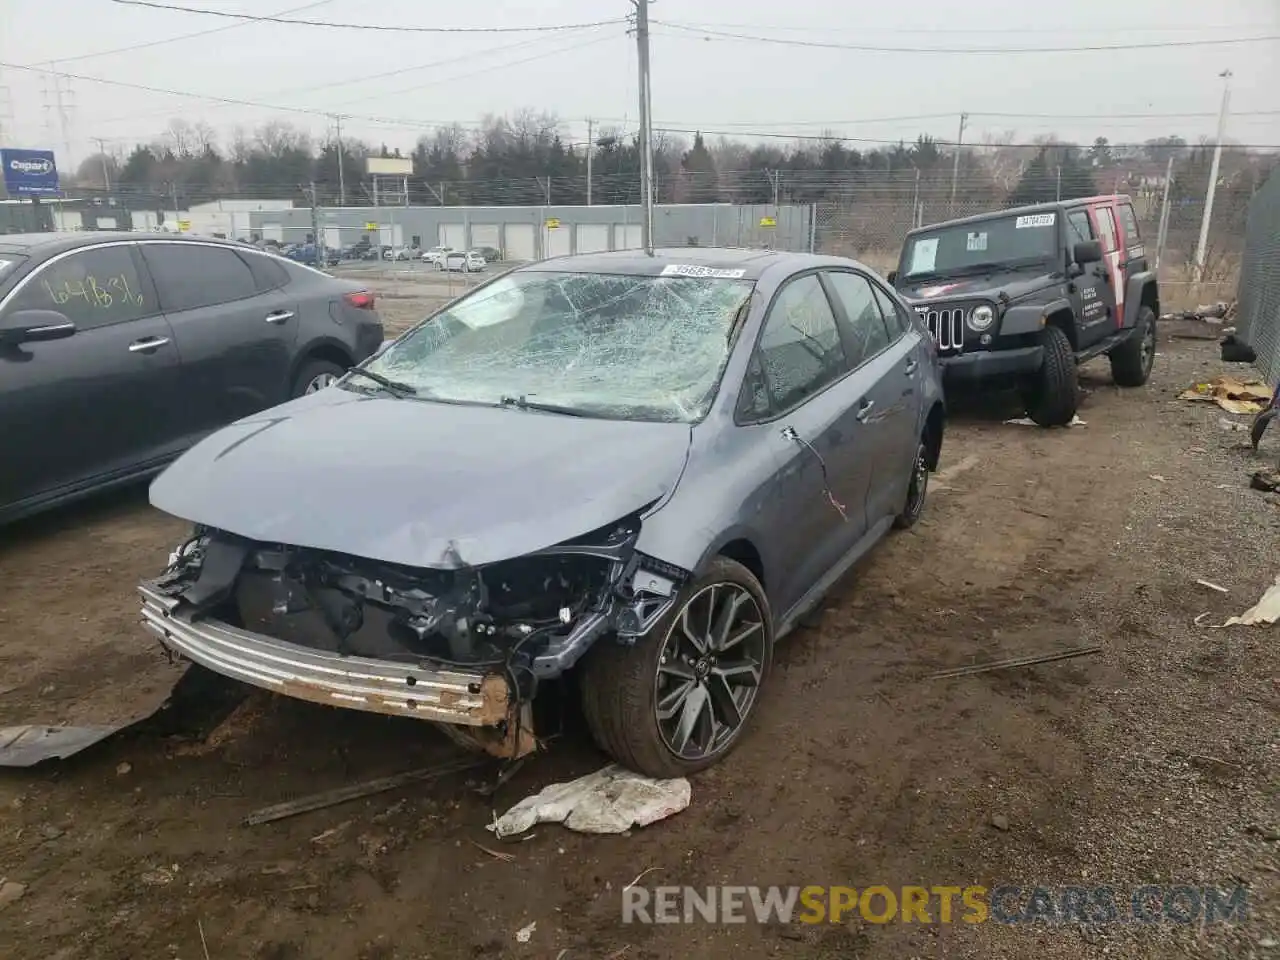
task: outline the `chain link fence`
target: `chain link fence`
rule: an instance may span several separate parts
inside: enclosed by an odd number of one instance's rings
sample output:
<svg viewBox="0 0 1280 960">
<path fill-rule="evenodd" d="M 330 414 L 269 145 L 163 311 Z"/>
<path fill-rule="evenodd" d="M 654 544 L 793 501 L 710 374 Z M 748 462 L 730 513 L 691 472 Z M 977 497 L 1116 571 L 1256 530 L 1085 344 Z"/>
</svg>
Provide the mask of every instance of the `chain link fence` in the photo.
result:
<svg viewBox="0 0 1280 960">
<path fill-rule="evenodd" d="M 1256 350 L 1258 369 L 1272 386 L 1280 385 L 1280 171 L 1275 171 L 1249 204 L 1239 285 L 1239 301 L 1236 322 L 1238 338 Z"/>
</svg>

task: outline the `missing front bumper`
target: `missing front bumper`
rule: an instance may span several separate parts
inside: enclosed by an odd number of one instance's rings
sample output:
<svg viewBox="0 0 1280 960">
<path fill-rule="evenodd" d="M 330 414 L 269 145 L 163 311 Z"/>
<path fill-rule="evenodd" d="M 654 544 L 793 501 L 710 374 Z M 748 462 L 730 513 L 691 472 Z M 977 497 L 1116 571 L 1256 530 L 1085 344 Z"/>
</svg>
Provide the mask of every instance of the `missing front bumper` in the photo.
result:
<svg viewBox="0 0 1280 960">
<path fill-rule="evenodd" d="M 426 664 L 413 665 L 318 651 L 249 632 L 212 619 L 190 617 L 181 610 L 182 601 L 165 595 L 152 581 L 140 585 L 143 624 L 167 650 L 225 676 L 281 694 L 326 705 L 471 727 L 496 727 L 512 720 L 515 710 L 507 679 L 500 674 L 458 669 L 438 669 Z"/>
</svg>

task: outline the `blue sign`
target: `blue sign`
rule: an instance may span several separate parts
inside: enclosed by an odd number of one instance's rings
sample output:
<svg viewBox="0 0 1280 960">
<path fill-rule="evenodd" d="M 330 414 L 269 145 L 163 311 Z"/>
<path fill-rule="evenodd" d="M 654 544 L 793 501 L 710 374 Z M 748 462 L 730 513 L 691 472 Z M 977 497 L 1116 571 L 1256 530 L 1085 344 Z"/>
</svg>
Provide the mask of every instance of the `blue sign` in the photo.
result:
<svg viewBox="0 0 1280 960">
<path fill-rule="evenodd" d="M 52 151 L 16 149 L 0 149 L 0 162 L 3 166 L 3 179 L 6 189 L 11 196 L 57 196 L 60 192 L 57 169 Z"/>
</svg>

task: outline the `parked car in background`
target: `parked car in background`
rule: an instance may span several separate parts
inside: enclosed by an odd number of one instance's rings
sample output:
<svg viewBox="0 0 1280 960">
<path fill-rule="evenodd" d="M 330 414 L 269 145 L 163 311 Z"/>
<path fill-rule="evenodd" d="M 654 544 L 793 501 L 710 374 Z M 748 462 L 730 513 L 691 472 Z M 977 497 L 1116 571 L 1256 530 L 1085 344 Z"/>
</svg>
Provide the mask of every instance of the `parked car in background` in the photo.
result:
<svg viewBox="0 0 1280 960">
<path fill-rule="evenodd" d="M 230 422 L 324 387 L 380 348 L 384 332 L 371 293 L 361 285 L 234 242 L 145 234 L 87 233 L 0 236 L 0 450 L 7 451 L 0 474 L 0 522 L 153 473 L 201 438 Z"/>
<path fill-rule="evenodd" d="M 459 272 L 482 272 L 486 266 L 486 259 L 477 251 L 469 251 L 465 252 L 455 251 L 446 254 L 438 263 L 438 269 Z"/>
<path fill-rule="evenodd" d="M 769 677 L 774 644 L 893 526 L 909 527 L 919 519 L 944 435 L 943 406 L 936 348 L 905 305 L 868 269 L 848 259 L 765 251 L 701 249 L 595 254 L 546 260 L 507 272 L 448 305 L 324 391 L 230 426 L 195 446 L 152 484 L 152 505 L 198 525 L 159 578 L 140 585 L 144 624 L 171 651 L 247 683 L 319 703 L 447 723 L 457 738 L 508 757 L 534 750 L 532 699 L 549 681 L 576 670 L 586 719 L 601 748 L 645 775 L 668 777 L 698 770 L 722 758 L 740 740 Z"/>
<path fill-rule="evenodd" d="M 448 246 L 434 246 L 424 251 L 422 255 L 422 261 L 429 263 L 439 263 L 445 255 L 454 252 L 453 248 Z"/>
<path fill-rule="evenodd" d="M 486 246 L 481 246 L 474 249 L 486 260 L 486 263 L 495 263 L 500 262 L 504 259 L 501 251 L 494 247 Z"/>
<path fill-rule="evenodd" d="M 395 247 L 392 251 L 390 259 L 394 261 L 408 261 L 417 259 L 417 253 L 412 247 Z"/>
<path fill-rule="evenodd" d="M 1078 399 L 1077 366 L 1105 354 L 1114 380 L 1121 387 L 1141 387 L 1150 377 L 1156 352 L 1159 299 L 1158 280 L 1146 253 L 1129 196 L 1109 195 L 1007 209 L 919 228 L 907 234 L 898 269 L 890 275 L 900 294 L 911 303 L 936 340 L 948 383 L 1020 390 L 1030 418 L 1041 426 L 1066 425 L 1075 417 Z"/>
</svg>

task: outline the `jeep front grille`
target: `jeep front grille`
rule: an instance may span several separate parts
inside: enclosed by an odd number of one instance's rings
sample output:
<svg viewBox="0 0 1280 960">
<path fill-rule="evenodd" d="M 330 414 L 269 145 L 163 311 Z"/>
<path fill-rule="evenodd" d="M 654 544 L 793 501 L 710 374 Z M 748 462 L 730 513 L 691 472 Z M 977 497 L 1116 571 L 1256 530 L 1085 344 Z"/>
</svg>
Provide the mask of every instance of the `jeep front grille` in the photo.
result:
<svg viewBox="0 0 1280 960">
<path fill-rule="evenodd" d="M 940 351 L 958 351 L 963 348 L 965 327 L 964 323 L 965 309 L 957 307 L 919 311 L 925 320 L 929 331 Z"/>
</svg>

